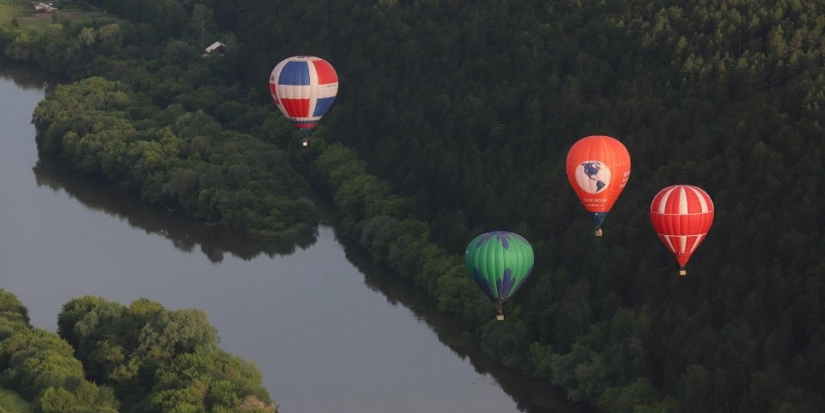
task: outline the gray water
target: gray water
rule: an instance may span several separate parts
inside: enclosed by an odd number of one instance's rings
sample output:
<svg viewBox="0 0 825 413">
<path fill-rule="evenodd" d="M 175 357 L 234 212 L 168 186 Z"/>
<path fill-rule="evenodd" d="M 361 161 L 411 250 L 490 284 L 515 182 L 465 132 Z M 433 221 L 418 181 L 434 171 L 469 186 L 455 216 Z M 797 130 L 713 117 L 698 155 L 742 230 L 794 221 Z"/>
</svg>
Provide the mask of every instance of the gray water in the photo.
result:
<svg viewBox="0 0 825 413">
<path fill-rule="evenodd" d="M 57 315 L 63 304 L 75 296 L 94 295 L 125 304 L 143 296 L 161 303 L 168 309 L 197 308 L 205 311 L 221 337 L 221 347 L 235 355 L 254 362 L 263 372 L 265 385 L 283 413 L 384 413 L 585 412 L 584 407 L 568 403 L 559 391 L 509 370 L 495 367 L 462 332 L 461 326 L 433 311 L 433 303 L 398 280 L 383 276 L 355 249 L 342 245 L 331 226 L 321 225 L 316 234 L 288 243 L 265 243 L 195 222 L 177 214 L 144 205 L 99 183 L 79 177 L 52 162 L 38 160 L 30 114 L 44 95 L 44 79 L 33 75 L 31 69 L 6 67 L 6 74 L 0 76 L 0 287 L 17 295 L 29 309 L 32 325 L 55 332 Z"/>
</svg>

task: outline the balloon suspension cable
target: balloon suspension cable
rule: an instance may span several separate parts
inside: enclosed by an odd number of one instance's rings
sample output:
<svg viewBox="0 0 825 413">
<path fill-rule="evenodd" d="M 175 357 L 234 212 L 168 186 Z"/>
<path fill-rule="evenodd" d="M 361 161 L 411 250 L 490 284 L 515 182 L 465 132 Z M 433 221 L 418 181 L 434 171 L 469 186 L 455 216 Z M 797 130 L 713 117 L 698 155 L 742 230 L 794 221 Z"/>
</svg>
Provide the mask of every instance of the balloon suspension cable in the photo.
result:
<svg viewBox="0 0 825 413">
<path fill-rule="evenodd" d="M 685 277 L 687 273 L 685 267 L 681 266 L 683 267 L 680 267 L 679 274 L 681 277 Z"/>
<path fill-rule="evenodd" d="M 597 227 L 595 231 L 595 236 L 597 237 L 601 237 L 603 233 L 601 227 Z"/>
<path fill-rule="evenodd" d="M 496 318 L 497 321 L 502 321 L 504 320 L 503 307 L 503 300 L 499 300 L 497 303 L 498 311 Z"/>
</svg>

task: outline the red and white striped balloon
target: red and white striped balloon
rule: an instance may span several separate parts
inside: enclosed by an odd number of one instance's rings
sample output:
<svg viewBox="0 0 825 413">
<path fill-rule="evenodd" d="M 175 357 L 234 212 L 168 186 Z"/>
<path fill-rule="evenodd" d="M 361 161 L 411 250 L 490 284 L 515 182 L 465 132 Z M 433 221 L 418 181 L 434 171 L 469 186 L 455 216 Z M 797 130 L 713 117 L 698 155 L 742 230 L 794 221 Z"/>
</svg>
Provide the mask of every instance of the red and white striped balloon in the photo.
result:
<svg viewBox="0 0 825 413">
<path fill-rule="evenodd" d="M 271 73 L 269 81 L 270 92 L 275 104 L 283 114 L 292 122 L 293 126 L 303 131 L 307 134 L 311 131 L 330 108 L 337 95 L 338 89 L 338 76 L 333 67 L 324 59 L 313 56 L 294 56 L 283 60 L 275 66 Z"/>
<path fill-rule="evenodd" d="M 667 248 L 675 255 L 680 267 L 680 275 L 686 275 L 685 266 L 692 255 L 705 238 L 712 224 L 714 216 L 714 208 L 712 200 L 704 190 L 695 186 L 687 185 L 674 185 L 663 189 L 654 197 L 650 209 L 650 216 L 651 222 L 658 235 Z"/>
</svg>

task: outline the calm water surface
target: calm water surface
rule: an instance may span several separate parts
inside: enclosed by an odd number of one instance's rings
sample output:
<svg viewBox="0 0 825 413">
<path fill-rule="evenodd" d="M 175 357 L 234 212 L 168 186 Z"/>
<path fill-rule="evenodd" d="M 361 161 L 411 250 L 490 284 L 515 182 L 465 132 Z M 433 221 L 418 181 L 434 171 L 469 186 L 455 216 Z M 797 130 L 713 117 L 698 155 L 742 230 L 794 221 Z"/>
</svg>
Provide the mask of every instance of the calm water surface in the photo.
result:
<svg viewBox="0 0 825 413">
<path fill-rule="evenodd" d="M 15 293 L 29 309 L 33 326 L 55 331 L 57 314 L 68 299 L 89 294 L 126 304 L 142 296 L 160 302 L 168 309 L 197 308 L 206 312 L 219 333 L 222 347 L 235 355 L 255 362 L 264 373 L 264 383 L 283 413 L 374 413 L 584 412 L 583 407 L 569 404 L 559 392 L 509 371 L 495 368 L 461 332 L 461 327 L 431 311 L 431 303 L 404 284 L 381 276 L 356 250 L 342 246 L 331 227 L 322 225 L 315 234 L 288 244 L 266 244 L 196 223 L 168 211 L 154 209 L 47 162 L 38 162 L 31 119 L 32 110 L 44 95 L 44 81 L 22 68 L 5 69 L 16 74 L 0 76 L 0 287 Z"/>
</svg>

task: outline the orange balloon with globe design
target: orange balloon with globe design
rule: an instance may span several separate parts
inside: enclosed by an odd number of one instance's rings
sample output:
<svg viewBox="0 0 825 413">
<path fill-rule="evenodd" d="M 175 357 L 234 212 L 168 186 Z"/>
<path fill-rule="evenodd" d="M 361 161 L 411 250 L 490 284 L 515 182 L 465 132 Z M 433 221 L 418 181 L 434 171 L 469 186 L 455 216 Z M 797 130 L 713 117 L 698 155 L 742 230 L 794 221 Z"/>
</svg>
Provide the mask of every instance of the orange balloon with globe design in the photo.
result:
<svg viewBox="0 0 825 413">
<path fill-rule="evenodd" d="M 631 162 L 629 153 L 624 145 L 616 139 L 609 136 L 599 135 L 585 137 L 577 141 L 568 152 L 566 163 L 566 168 L 569 181 L 580 201 L 592 218 L 596 228 L 595 235 L 601 237 L 603 223 L 606 217 L 627 184 L 631 170 Z"/>
</svg>

